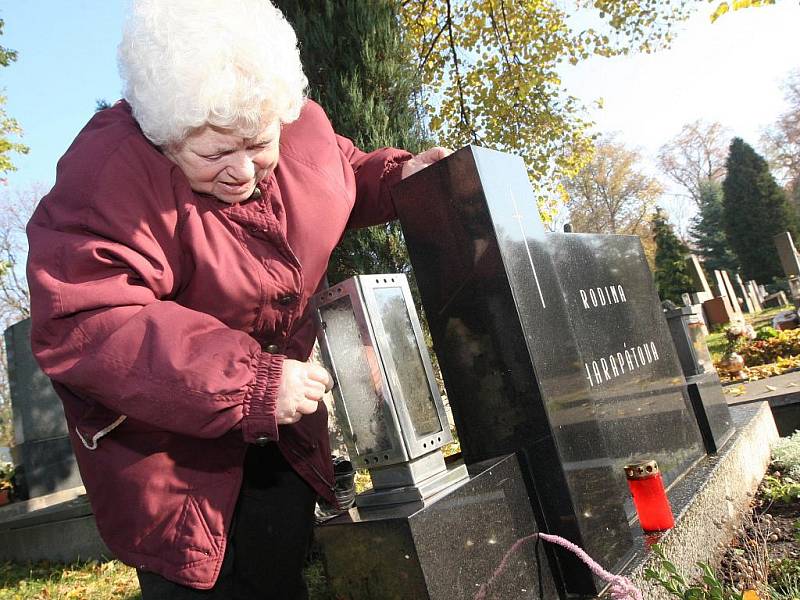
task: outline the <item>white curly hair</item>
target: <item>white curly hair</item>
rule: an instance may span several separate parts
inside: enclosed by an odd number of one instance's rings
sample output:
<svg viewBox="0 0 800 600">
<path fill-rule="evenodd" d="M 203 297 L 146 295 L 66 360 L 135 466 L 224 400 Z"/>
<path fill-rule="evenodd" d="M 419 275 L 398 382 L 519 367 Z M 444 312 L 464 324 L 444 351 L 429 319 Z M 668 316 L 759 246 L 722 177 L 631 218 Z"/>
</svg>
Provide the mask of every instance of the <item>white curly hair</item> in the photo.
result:
<svg viewBox="0 0 800 600">
<path fill-rule="evenodd" d="M 296 119 L 305 100 L 308 81 L 301 65 L 295 32 L 280 11 L 267 0 L 133 0 L 118 51 L 120 73 L 125 85 L 124 96 L 131 106 L 134 116 L 148 139 L 159 147 L 180 143 L 189 133 L 207 124 L 235 131 L 244 137 L 253 137 L 275 119 L 285 124 Z"/>
</svg>

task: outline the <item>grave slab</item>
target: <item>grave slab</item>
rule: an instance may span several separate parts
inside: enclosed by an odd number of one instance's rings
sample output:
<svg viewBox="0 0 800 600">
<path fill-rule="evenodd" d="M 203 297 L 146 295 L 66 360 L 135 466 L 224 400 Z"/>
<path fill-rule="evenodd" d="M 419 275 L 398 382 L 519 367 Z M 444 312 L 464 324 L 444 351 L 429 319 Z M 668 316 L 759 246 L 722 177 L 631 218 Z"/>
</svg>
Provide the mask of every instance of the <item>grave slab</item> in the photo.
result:
<svg viewBox="0 0 800 600">
<path fill-rule="evenodd" d="M 781 436 L 788 436 L 800 429 L 800 370 L 753 381 L 728 384 L 723 388 L 724 396 L 731 407 L 741 405 L 763 402 L 768 403 L 774 417 L 777 429 Z"/>
<path fill-rule="evenodd" d="M 80 486 L 26 501 L 14 503 L 0 508 L 0 561 L 10 561 L 19 562 L 44 560 L 70 563 L 79 560 L 101 559 L 114 557 L 101 540 L 84 488 Z"/>
</svg>

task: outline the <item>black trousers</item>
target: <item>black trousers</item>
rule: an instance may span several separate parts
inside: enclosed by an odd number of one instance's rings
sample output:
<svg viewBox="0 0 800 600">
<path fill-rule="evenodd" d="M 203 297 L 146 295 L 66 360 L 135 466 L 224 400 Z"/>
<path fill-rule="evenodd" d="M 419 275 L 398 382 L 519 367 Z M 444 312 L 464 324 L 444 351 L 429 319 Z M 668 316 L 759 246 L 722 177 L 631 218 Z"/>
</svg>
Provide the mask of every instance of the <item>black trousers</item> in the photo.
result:
<svg viewBox="0 0 800 600">
<path fill-rule="evenodd" d="M 220 574 L 215 586 L 209 590 L 199 590 L 173 583 L 154 573 L 137 570 L 143 600 L 307 600 L 308 594 L 302 571 L 312 532 L 316 493 L 290 467 L 273 443 L 264 447 L 250 446 L 246 457 L 244 480 L 228 539 L 228 543 Z"/>
</svg>

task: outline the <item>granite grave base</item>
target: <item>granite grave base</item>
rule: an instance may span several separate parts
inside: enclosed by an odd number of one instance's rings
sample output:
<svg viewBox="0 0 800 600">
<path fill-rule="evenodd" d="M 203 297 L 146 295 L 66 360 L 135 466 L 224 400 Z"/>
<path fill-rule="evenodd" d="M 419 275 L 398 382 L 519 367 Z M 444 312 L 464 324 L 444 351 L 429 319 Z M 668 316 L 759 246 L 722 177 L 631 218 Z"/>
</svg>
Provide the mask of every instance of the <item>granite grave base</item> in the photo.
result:
<svg viewBox="0 0 800 600">
<path fill-rule="evenodd" d="M 480 593 L 495 600 L 552 599 L 558 597 L 544 550 L 532 534 L 538 531 L 517 460 L 513 455 L 470 465 L 470 478 L 425 501 L 380 509 L 361 510 L 356 509 L 317 528 L 316 536 L 322 550 L 333 596 L 342 600 L 450 600 L 480 597 Z"/>
</svg>

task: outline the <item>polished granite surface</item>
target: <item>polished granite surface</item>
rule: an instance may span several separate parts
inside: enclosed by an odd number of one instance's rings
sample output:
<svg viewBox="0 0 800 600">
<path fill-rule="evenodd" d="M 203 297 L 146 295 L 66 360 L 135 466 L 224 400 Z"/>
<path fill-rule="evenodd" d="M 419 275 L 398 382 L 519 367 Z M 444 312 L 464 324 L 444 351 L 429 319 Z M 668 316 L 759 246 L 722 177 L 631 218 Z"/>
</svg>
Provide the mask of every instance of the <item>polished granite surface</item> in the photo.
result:
<svg viewBox="0 0 800 600">
<path fill-rule="evenodd" d="M 717 374 L 713 372 L 692 376 L 687 378 L 689 396 L 699 425 L 706 448 L 709 453 L 717 453 L 731 436 L 734 430 L 731 414 Z"/>
<path fill-rule="evenodd" d="M 467 463 L 518 451 L 534 509 L 547 530 L 573 539 L 604 564 L 618 571 L 628 561 L 633 547 L 630 522 L 635 517 L 621 466 L 635 460 L 656 459 L 669 485 L 705 453 L 700 433 L 692 413 L 685 383 L 638 237 L 546 233 L 539 217 L 524 165 L 519 158 L 470 146 L 399 184 L 393 193 Z M 563 580 L 572 592 L 591 593 L 597 589 L 587 570 L 567 555 L 558 555 Z"/>
<path fill-rule="evenodd" d="M 470 466 L 470 478 L 423 502 L 371 510 L 353 509 L 347 514 L 317 528 L 315 535 L 322 548 L 328 576 L 334 597 L 352 600 L 392 599 L 445 600 L 482 597 L 500 600 L 550 600 L 558 596 L 543 548 L 539 547 L 534 535 L 537 530 L 534 517 L 516 458 L 512 455 Z"/>
</svg>

